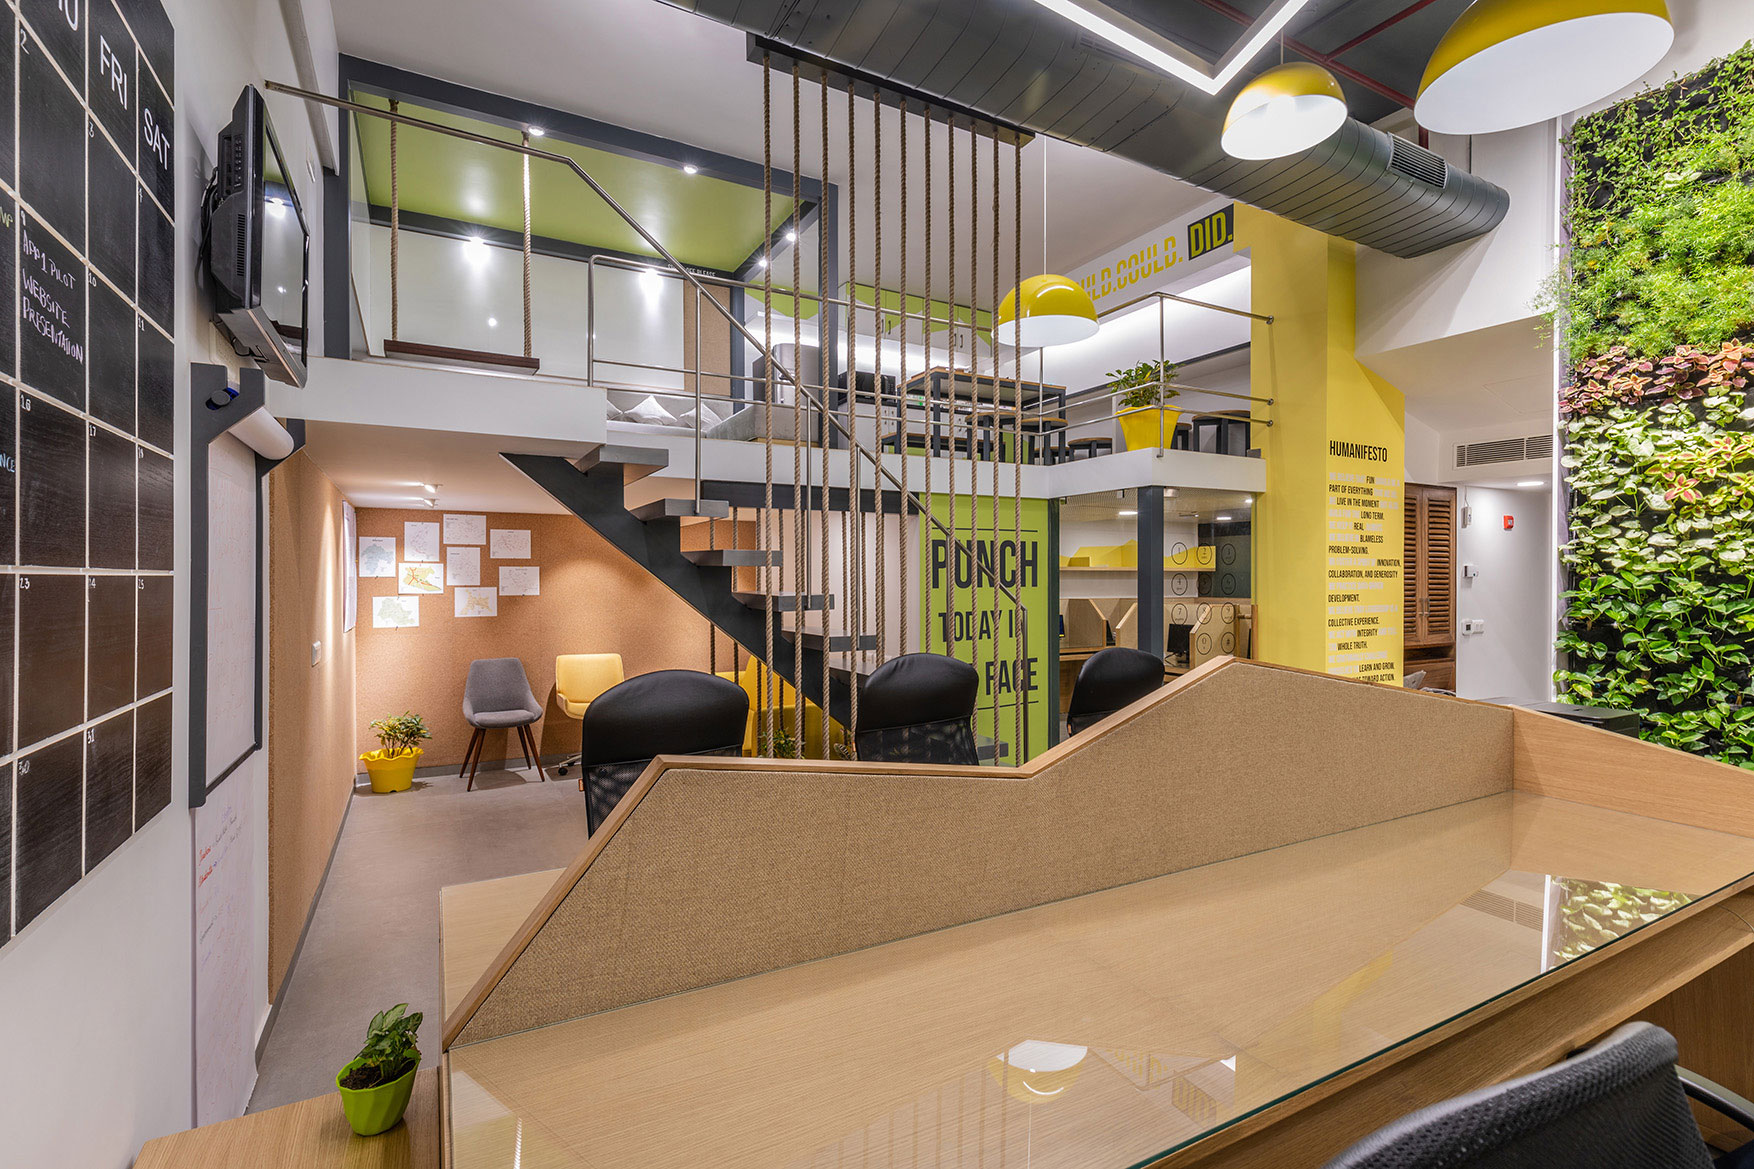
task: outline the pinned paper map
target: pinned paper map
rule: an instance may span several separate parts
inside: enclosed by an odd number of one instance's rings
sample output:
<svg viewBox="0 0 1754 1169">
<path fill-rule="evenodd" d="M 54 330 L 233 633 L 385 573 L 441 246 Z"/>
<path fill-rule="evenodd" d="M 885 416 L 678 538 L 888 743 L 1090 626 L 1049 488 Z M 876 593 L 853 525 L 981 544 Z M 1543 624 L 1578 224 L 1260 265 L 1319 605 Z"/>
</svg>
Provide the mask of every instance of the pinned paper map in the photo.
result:
<svg viewBox="0 0 1754 1169">
<path fill-rule="evenodd" d="M 398 593 L 403 594 L 441 594 L 444 590 L 444 566 L 437 564 L 403 562 L 398 577 Z"/>
<path fill-rule="evenodd" d="M 480 586 L 480 547 L 448 547 L 446 551 L 446 579 L 451 586 Z"/>
<path fill-rule="evenodd" d="M 436 522 L 405 522 L 404 546 L 405 560 L 419 562 L 437 562 L 440 558 L 439 554 L 440 542 L 440 525 Z"/>
<path fill-rule="evenodd" d="M 459 618 L 474 617 L 490 617 L 497 616 L 498 593 L 493 587 L 464 587 L 454 589 L 454 616 Z"/>
<path fill-rule="evenodd" d="M 491 532 L 490 555 L 493 559 L 528 559 L 531 554 L 530 530 L 493 529 Z"/>
<path fill-rule="evenodd" d="M 395 537 L 363 536 L 359 538 L 358 575 L 363 578 L 390 578 L 396 576 Z"/>
<path fill-rule="evenodd" d="M 540 596 L 540 568 L 536 566 L 501 566 L 499 570 L 499 591 L 501 595 L 512 596 Z"/>
<path fill-rule="evenodd" d="M 398 628 L 419 627 L 419 602 L 417 596 L 390 595 L 373 597 L 373 628 Z"/>
<path fill-rule="evenodd" d="M 481 545 L 486 543 L 486 515 L 446 514 L 443 517 L 443 542 L 448 545 Z"/>
</svg>

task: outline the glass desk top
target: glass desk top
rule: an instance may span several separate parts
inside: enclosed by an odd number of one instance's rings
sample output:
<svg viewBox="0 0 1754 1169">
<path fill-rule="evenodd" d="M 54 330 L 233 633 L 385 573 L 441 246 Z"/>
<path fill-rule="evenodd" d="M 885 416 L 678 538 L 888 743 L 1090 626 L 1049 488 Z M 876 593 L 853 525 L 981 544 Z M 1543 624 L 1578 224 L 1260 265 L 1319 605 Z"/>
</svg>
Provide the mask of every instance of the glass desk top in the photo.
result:
<svg viewBox="0 0 1754 1169">
<path fill-rule="evenodd" d="M 716 1166 L 991 1166 L 1120 1169 L 1150 1161 L 1413 1038 L 1754 873 L 1754 840 L 1541 797 L 1510 792 L 450 1051 L 450 1136 L 455 1169 L 699 1165 L 703 1154 Z"/>
</svg>

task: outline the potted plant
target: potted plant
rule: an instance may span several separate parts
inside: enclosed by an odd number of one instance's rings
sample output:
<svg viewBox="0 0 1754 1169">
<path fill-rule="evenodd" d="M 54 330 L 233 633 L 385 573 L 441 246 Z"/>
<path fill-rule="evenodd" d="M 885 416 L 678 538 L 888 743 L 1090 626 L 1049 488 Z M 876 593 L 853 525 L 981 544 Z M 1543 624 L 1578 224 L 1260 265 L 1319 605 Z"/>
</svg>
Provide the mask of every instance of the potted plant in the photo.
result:
<svg viewBox="0 0 1754 1169">
<path fill-rule="evenodd" d="M 418 744 L 431 736 L 422 716 L 408 711 L 400 715 L 388 716 L 373 721 L 370 726 L 380 740 L 380 748 L 360 756 L 367 769 L 373 792 L 385 793 L 408 790 L 423 750 Z"/>
<path fill-rule="evenodd" d="M 357 1135 L 370 1136 L 384 1132 L 400 1121 L 410 1100 L 416 1070 L 420 1062 L 420 1052 L 415 1041 L 423 1013 L 406 1014 L 405 1002 L 375 1015 L 369 1024 L 365 1043 L 359 1054 L 337 1074 L 336 1082 L 348 1122 Z"/>
<path fill-rule="evenodd" d="M 1164 404 L 1180 396 L 1180 391 L 1171 386 L 1179 368 L 1175 364 L 1163 361 L 1143 361 L 1131 367 L 1112 371 L 1110 387 L 1115 391 L 1115 405 L 1126 447 L 1131 451 L 1169 445 L 1180 417 L 1180 410 L 1166 408 Z"/>
</svg>

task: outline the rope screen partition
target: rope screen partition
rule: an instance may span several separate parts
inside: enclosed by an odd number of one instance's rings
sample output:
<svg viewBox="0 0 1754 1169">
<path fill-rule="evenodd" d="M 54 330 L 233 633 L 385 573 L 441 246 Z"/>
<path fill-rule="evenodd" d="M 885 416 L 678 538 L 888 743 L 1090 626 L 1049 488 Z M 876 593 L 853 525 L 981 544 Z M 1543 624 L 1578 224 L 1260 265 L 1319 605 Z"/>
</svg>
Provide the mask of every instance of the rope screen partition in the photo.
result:
<svg viewBox="0 0 1754 1169">
<path fill-rule="evenodd" d="M 763 500 L 760 520 L 761 548 L 765 553 L 773 548 L 771 525 L 773 513 L 773 452 L 774 368 L 772 336 L 772 204 L 771 63 L 769 55 L 763 54 L 763 177 L 764 199 L 763 283 L 764 361 L 765 379 L 763 404 L 765 474 L 763 485 Z M 775 709 L 772 676 L 775 642 L 775 612 L 774 577 L 765 558 L 759 572 L 763 583 L 764 657 L 759 674 L 764 742 L 760 749 L 770 751 L 774 740 Z"/>
<path fill-rule="evenodd" d="M 390 335 L 392 340 L 399 340 L 399 251 L 400 229 L 399 174 L 399 136 L 400 122 L 392 120 L 390 126 L 390 295 L 391 322 Z M 400 102 L 392 97 L 388 103 L 391 114 L 399 114 Z"/>
<path fill-rule="evenodd" d="M 818 216 L 819 253 L 818 258 L 818 300 L 819 400 L 825 404 L 828 399 L 830 333 L 827 306 L 829 271 L 828 233 L 826 229 L 827 207 Z M 818 540 L 820 551 L 820 579 L 822 591 L 826 594 L 830 586 L 829 522 L 830 460 L 830 431 L 825 409 L 820 420 L 821 482 Z M 829 76 L 825 67 L 821 72 L 819 96 L 821 132 L 821 175 L 828 175 L 830 161 Z M 818 613 L 818 629 L 822 646 L 821 695 L 830 694 L 831 669 L 829 608 L 825 603 Z M 828 722 L 828 707 L 824 704 L 824 723 L 822 741 L 823 758 L 830 758 L 833 750 Z M 804 620 L 800 615 L 800 642 Z"/>
<path fill-rule="evenodd" d="M 873 309 L 873 361 L 874 431 L 880 431 L 885 407 L 883 380 L 883 285 L 882 278 L 883 244 L 882 228 L 883 220 L 882 102 L 875 99 L 872 104 L 873 153 L 874 304 Z M 873 532 L 875 583 L 873 602 L 876 620 L 876 664 L 880 665 L 886 656 L 886 600 L 888 596 L 886 566 L 887 518 L 881 489 L 874 493 Z M 877 448 L 879 459 L 883 451 L 879 441 Z M 901 281 L 905 287 L 905 271 Z"/>
<path fill-rule="evenodd" d="M 802 286 L 801 263 L 803 225 L 800 218 L 802 157 L 800 76 L 796 60 L 791 67 L 792 97 L 792 150 L 793 204 L 791 217 L 793 358 L 794 386 L 802 383 Z M 803 413 L 803 393 L 794 391 L 792 436 L 793 458 L 793 563 L 792 572 L 794 593 L 806 598 L 811 592 L 808 576 L 805 518 L 808 504 L 804 482 Z M 802 758 L 805 739 L 805 705 L 801 685 L 804 669 L 803 633 L 807 610 L 799 609 L 794 613 L 793 660 L 793 756 Z M 825 686 L 822 692 L 825 697 L 829 689 Z"/>
<path fill-rule="evenodd" d="M 846 615 L 843 619 L 852 636 L 853 651 L 847 660 L 855 666 L 862 660 L 862 623 L 858 600 L 862 567 L 859 544 L 862 536 L 860 475 L 857 454 L 858 418 L 856 364 L 856 310 L 857 204 L 856 97 L 855 84 L 850 78 L 847 84 L 848 169 L 847 222 L 848 255 L 847 336 L 847 364 L 843 375 L 853 435 L 848 445 L 848 506 L 843 515 L 843 568 L 848 584 L 842 598 Z M 853 752 L 858 722 L 860 688 L 855 677 L 851 692 L 849 724 L 846 729 L 846 748 Z"/>
<path fill-rule="evenodd" d="M 522 302 L 523 356 L 532 357 L 532 292 L 531 288 L 532 244 L 532 220 L 530 158 L 527 153 L 521 156 L 522 208 L 523 215 L 522 232 Z M 527 129 L 522 132 L 522 144 L 528 148 L 530 135 Z"/>
<path fill-rule="evenodd" d="M 1017 641 L 1018 651 L 1013 680 L 1015 694 L 1014 741 L 1018 746 L 1013 761 L 1020 762 L 1028 758 L 1028 730 L 1029 676 L 1024 668 L 1029 657 L 1027 608 L 1021 602 L 1023 585 L 1022 572 L 1022 442 L 1023 414 L 1021 388 L 1023 377 L 1023 346 L 1014 345 L 1014 380 L 1018 391 L 1014 396 L 1014 429 L 1017 434 L 1013 450 L 1013 531 L 1017 555 L 1018 571 L 1013 584 L 1016 597 L 1013 608 L 1019 623 Z M 1021 206 L 1022 174 L 1021 141 L 1013 141 L 1013 191 L 1014 237 L 1013 306 L 1022 306 L 1022 213 Z M 1045 428 L 1041 435 L 1044 449 L 1047 441 Z"/>
<path fill-rule="evenodd" d="M 902 503 L 897 522 L 898 579 L 899 587 L 897 594 L 903 600 L 898 607 L 899 624 L 898 643 L 901 654 L 910 653 L 907 591 L 913 584 L 908 575 L 908 510 L 907 505 L 909 470 L 908 438 L 910 415 L 908 400 L 908 347 L 910 332 L 907 292 L 908 267 L 907 262 L 909 190 L 908 177 L 907 101 L 904 96 L 899 102 L 900 252 L 901 285 L 899 291 L 901 337 L 897 383 L 897 421 Z M 929 312 L 929 288 L 927 306 Z"/>
</svg>

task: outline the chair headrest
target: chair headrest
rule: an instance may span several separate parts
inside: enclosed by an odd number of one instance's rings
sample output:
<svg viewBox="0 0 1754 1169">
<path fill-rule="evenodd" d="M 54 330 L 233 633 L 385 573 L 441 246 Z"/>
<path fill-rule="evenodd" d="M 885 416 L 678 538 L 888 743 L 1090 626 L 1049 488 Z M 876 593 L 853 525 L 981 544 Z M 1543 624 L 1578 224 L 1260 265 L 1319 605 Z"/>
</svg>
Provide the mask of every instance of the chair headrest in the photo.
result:
<svg viewBox="0 0 1754 1169">
<path fill-rule="evenodd" d="M 583 763 L 592 764 L 648 759 L 661 754 L 692 754 L 742 746 L 749 704 L 748 696 L 739 684 L 712 674 L 687 670 L 665 670 L 636 676 L 607 690 L 588 707 L 583 718 Z"/>
<path fill-rule="evenodd" d="M 873 730 L 968 718 L 973 716 L 979 685 L 978 674 L 972 665 L 944 655 L 919 653 L 894 657 L 877 668 L 864 683 L 860 697 L 859 729 Z"/>
<path fill-rule="evenodd" d="M 1128 647 L 1111 647 L 1094 653 L 1082 666 L 1075 682 L 1068 711 L 1071 716 L 1100 712 L 1112 712 L 1127 706 L 1163 686 L 1164 661 L 1151 653 Z"/>
</svg>

